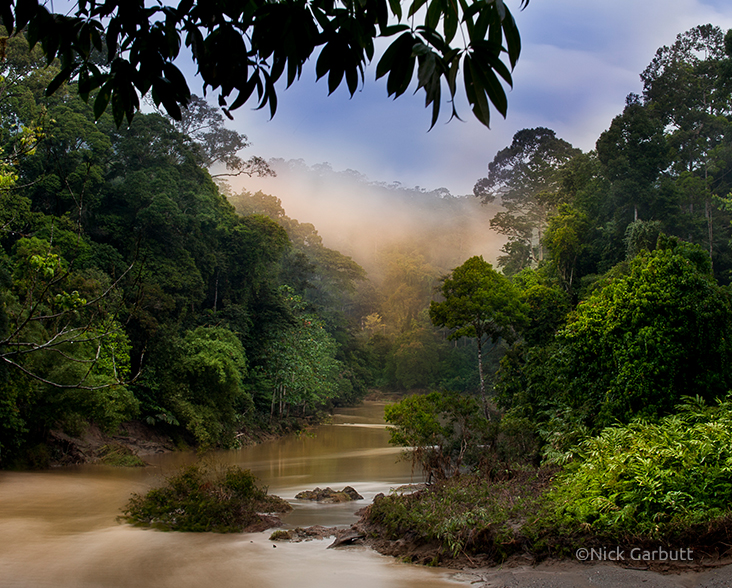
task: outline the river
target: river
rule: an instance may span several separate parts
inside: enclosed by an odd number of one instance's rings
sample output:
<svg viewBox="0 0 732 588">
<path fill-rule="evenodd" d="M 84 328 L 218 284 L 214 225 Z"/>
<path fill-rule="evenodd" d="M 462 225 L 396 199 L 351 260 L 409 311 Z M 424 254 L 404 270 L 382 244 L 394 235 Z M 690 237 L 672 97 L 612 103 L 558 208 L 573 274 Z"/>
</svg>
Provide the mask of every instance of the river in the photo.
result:
<svg viewBox="0 0 732 588">
<path fill-rule="evenodd" d="M 181 452 L 148 458 L 149 467 L 128 469 L 97 465 L 61 468 L 40 472 L 0 472 L 0 587 L 5 588 L 190 588 L 196 587 L 301 588 L 341 586 L 349 588 L 438 588 L 459 586 L 449 571 L 413 566 L 380 555 L 364 547 L 349 547 L 336 550 L 325 549 L 331 540 L 296 543 L 269 542 L 270 531 L 249 534 L 167 533 L 120 524 L 116 519 L 132 492 L 145 493 L 182 465 L 196 460 L 194 454 Z M 338 410 L 331 424 L 316 427 L 309 434 L 290 436 L 256 446 L 214 454 L 216 460 L 250 469 L 270 491 L 290 501 L 295 509 L 284 518 L 288 527 L 314 525 L 349 525 L 356 520 L 354 512 L 372 500 L 374 495 L 403 484 L 420 481 L 407 461 L 400 460 L 400 450 L 388 445 L 388 433 L 383 423 L 383 403 L 369 402 L 358 408 Z M 294 499 L 295 493 L 318 486 L 339 489 L 351 484 L 365 500 L 337 505 L 320 505 Z"/>
</svg>

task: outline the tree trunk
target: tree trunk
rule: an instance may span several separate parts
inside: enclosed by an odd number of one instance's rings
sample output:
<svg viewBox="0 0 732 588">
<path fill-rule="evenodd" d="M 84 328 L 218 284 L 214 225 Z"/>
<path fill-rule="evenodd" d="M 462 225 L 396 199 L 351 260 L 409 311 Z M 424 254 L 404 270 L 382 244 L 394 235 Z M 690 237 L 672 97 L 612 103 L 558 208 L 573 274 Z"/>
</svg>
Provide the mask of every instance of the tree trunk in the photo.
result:
<svg viewBox="0 0 732 588">
<path fill-rule="evenodd" d="M 480 389 L 481 401 L 483 409 L 484 414 L 486 419 L 490 420 L 490 413 L 489 415 L 487 400 L 485 390 L 485 385 L 483 373 L 482 362 L 482 336 L 477 336 L 478 358 L 478 365 L 479 375 Z"/>
<path fill-rule="evenodd" d="M 709 251 L 710 259 L 711 261 L 713 254 L 713 215 L 711 199 L 707 198 L 706 202 L 708 230 L 709 247 Z"/>
<path fill-rule="evenodd" d="M 214 313 L 217 312 L 218 291 L 219 277 L 219 270 L 218 267 L 216 271 L 215 287 L 214 304 L 214 308 L 213 306 Z"/>
</svg>

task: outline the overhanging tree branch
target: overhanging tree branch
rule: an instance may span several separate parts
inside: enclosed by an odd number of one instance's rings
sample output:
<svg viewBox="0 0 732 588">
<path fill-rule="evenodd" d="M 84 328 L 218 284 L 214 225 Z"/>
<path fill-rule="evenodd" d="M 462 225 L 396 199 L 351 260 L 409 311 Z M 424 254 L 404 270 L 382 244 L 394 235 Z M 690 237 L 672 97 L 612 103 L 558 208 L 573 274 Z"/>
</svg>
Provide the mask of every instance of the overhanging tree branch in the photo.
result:
<svg viewBox="0 0 732 588">
<path fill-rule="evenodd" d="M 442 87 L 447 87 L 454 117 L 458 73 L 462 68 L 465 84 L 465 95 L 476 118 L 488 127 L 490 120 L 489 104 L 505 117 L 508 104 L 503 84 L 512 85 L 511 71 L 519 58 L 521 44 L 518 28 L 503 0 L 478 0 L 454 2 L 415 0 L 408 4 L 406 19 L 410 24 L 403 22 L 402 4 L 397 0 L 339 0 L 281 1 L 255 0 L 245 3 L 218 3 L 184 0 L 173 6 L 126 1 L 77 0 L 68 14 L 53 13 L 35 0 L 11 0 L 0 7 L 0 22 L 13 34 L 26 30 L 31 46 L 39 43 L 49 63 L 58 58 L 61 72 L 46 87 L 50 95 L 65 82 L 76 78 L 82 97 L 94 96 L 94 110 L 97 118 L 110 106 L 118 126 L 140 109 L 139 97 L 150 93 L 153 100 L 177 120 L 192 97 L 187 82 L 175 62 L 184 44 L 190 50 L 205 87 L 218 91 L 220 105 L 226 115 L 253 99 L 273 117 L 277 108 L 276 82 L 285 74 L 288 88 L 301 75 L 304 63 L 315 57 L 317 79 L 327 77 L 330 94 L 345 81 L 351 96 L 363 82 L 365 66 L 374 59 L 374 40 L 395 37 L 377 64 L 377 78 L 387 76 L 387 93 L 396 97 L 404 93 L 414 79 L 425 94 L 425 106 L 432 106 L 432 127 L 440 114 Z M 453 46 L 458 27 L 463 43 Z M 425 14 L 421 24 L 415 26 L 417 14 Z M 519 0 L 522 9 L 530 0 Z"/>
</svg>

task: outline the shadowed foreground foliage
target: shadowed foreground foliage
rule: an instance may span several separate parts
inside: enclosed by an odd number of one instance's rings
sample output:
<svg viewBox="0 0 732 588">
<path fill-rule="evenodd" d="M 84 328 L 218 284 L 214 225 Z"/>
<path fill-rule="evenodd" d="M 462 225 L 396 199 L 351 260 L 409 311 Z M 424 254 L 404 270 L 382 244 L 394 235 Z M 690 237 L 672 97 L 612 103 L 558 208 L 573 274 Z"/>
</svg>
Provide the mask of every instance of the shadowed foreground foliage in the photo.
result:
<svg viewBox="0 0 732 588">
<path fill-rule="evenodd" d="M 202 532 L 241 532 L 262 521 L 261 513 L 286 512 L 292 509 L 287 502 L 276 496 L 268 496 L 265 488 L 258 487 L 251 471 L 232 466 L 220 469 L 212 466 L 197 464 L 182 469 L 179 473 L 168 479 L 165 485 L 151 490 L 146 495 L 133 494 L 121 518 L 127 522 L 141 526 L 148 526 L 167 531 Z"/>
</svg>

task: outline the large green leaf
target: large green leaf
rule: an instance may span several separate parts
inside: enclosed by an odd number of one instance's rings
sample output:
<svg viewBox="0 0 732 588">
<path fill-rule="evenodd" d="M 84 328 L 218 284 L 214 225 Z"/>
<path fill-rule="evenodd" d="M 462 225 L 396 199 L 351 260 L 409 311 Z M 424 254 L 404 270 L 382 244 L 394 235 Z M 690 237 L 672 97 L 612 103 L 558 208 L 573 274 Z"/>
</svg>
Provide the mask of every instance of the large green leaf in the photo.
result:
<svg viewBox="0 0 732 588">
<path fill-rule="evenodd" d="M 435 56 L 422 55 L 416 74 L 417 88 L 425 92 L 426 107 L 432 106 L 432 126 L 440 111 L 439 86 L 444 76 L 453 99 L 457 91 L 456 79 L 460 67 L 468 67 L 463 76 L 469 83 L 465 91 L 474 113 L 485 125 L 489 120 L 488 103 L 504 115 L 508 107 L 498 77 L 510 83 L 509 71 L 516 65 L 521 46 L 515 21 L 502 0 L 413 0 L 405 13 L 411 22 L 402 24 L 402 5 L 398 0 L 316 0 L 306 4 L 299 0 L 230 2 L 183 1 L 177 7 L 112 1 L 77 0 L 68 14 L 53 14 L 32 0 L 20 0 L 1 14 L 15 35 L 24 26 L 31 46 L 39 42 L 49 63 L 59 57 L 62 71 L 47 87 L 50 94 L 78 74 L 85 85 L 83 94 L 108 83 L 106 95 L 95 101 L 96 113 L 112 105 L 115 121 L 130 120 L 139 107 L 139 100 L 130 94 L 130 79 L 141 95 L 153 90 L 156 100 L 175 118 L 191 97 L 186 81 L 173 64 L 184 42 L 190 49 L 206 88 L 218 90 L 220 105 L 228 110 L 242 106 L 257 92 L 258 108 L 269 106 L 270 115 L 275 115 L 277 103 L 276 82 L 284 74 L 287 88 L 300 78 L 304 63 L 317 51 L 316 73 L 319 79 L 327 76 L 330 94 L 345 81 L 351 94 L 355 92 L 374 53 L 375 38 L 397 36 L 377 63 L 376 78 L 387 76 L 387 94 L 396 97 L 404 93 L 415 78 L 416 48 L 422 43 L 435 49 Z M 477 48 L 488 41 L 500 49 L 486 61 Z M 100 72 L 126 62 L 125 76 Z M 451 47 L 460 26 L 464 28 L 460 47 Z M 228 97 L 236 90 L 236 97 L 228 108 Z M 452 112 L 456 117 L 455 102 L 451 100 Z"/>
</svg>

